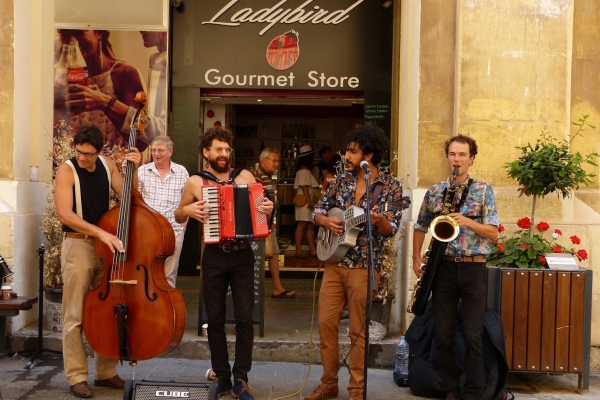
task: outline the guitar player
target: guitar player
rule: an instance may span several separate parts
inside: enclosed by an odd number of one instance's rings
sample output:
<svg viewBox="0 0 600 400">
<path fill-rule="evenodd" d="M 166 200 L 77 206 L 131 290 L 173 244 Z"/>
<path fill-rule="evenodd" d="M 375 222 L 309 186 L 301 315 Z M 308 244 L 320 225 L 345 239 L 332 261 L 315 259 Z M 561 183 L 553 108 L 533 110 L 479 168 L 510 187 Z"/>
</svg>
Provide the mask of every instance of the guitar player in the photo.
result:
<svg viewBox="0 0 600 400">
<path fill-rule="evenodd" d="M 319 314 L 320 350 L 323 368 L 321 382 L 303 399 L 310 400 L 318 400 L 338 397 L 338 385 L 339 356 L 338 327 L 343 308 L 347 305 L 349 313 L 351 346 L 350 359 L 350 378 L 348 388 L 350 400 L 363 399 L 365 334 L 366 298 L 369 260 L 368 255 L 368 245 L 366 228 L 357 237 L 356 245 L 348 250 L 344 257 L 338 263 L 326 263 L 319 295 L 318 310 Z M 382 261 L 382 247 L 384 242 L 395 235 L 401 222 L 402 210 L 379 213 L 377 209 L 388 203 L 398 202 L 402 200 L 402 187 L 399 181 L 392 176 L 385 174 L 377 168 L 390 146 L 388 138 L 381 134 L 379 128 L 369 125 L 356 127 L 345 137 L 345 172 L 337 176 L 335 183 L 330 184 L 324 196 L 314 209 L 312 216 L 314 223 L 337 234 L 343 233 L 343 223 L 339 218 L 328 216 L 327 212 L 333 208 L 345 209 L 353 205 L 369 211 L 371 216 L 375 267 L 377 271 Z M 369 195 L 374 199 L 369 206 L 366 202 L 366 193 L 365 170 L 360 167 L 361 160 L 367 162 L 371 172 L 369 178 Z M 378 282 L 379 273 L 375 275 Z"/>
</svg>

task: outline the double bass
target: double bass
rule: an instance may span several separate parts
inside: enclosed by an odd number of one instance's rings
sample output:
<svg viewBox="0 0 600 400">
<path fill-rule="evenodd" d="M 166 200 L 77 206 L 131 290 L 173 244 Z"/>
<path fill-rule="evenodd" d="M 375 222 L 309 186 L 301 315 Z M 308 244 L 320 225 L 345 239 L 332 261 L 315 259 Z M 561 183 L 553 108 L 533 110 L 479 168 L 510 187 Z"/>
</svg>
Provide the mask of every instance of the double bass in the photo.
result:
<svg viewBox="0 0 600 400">
<path fill-rule="evenodd" d="M 134 168 L 132 161 L 127 161 L 120 204 L 104 214 L 98 224 L 100 228 L 118 237 L 123 244 L 125 251 L 112 253 L 111 249 L 99 239 L 95 239 L 95 250 L 104 260 L 104 274 L 102 282 L 88 292 L 84 304 L 82 325 L 86 338 L 93 350 L 107 358 L 134 362 L 153 358 L 173 350 L 181 341 L 186 325 L 186 309 L 180 290 L 172 288 L 167 282 L 164 271 L 164 264 L 167 257 L 174 253 L 175 239 L 172 227 L 166 218 L 146 205 L 136 187 L 132 188 Z M 143 92 L 138 92 L 135 99 L 139 106 L 132 122 L 128 148 L 135 147 L 137 135 L 144 131 L 147 106 L 147 95 Z"/>
</svg>

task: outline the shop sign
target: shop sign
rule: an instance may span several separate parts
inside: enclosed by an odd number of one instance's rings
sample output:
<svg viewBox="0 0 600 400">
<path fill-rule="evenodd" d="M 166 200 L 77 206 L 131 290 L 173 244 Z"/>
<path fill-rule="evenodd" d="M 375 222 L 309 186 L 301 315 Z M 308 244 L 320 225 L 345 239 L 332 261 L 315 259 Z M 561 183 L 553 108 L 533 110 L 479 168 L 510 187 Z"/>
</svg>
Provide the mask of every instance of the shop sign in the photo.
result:
<svg viewBox="0 0 600 400">
<path fill-rule="evenodd" d="M 192 86 L 206 88 L 368 91 L 373 75 L 384 70 L 389 70 L 389 66 L 381 64 L 378 60 L 389 58 L 381 55 L 391 51 L 391 26 L 382 22 L 389 19 L 390 10 L 384 9 L 380 2 L 360 0 L 199 0 L 182 12 L 174 14 L 173 31 L 173 86 Z"/>
<path fill-rule="evenodd" d="M 226 26 L 239 26 L 243 23 L 251 23 L 268 24 L 258 33 L 262 35 L 277 24 L 289 24 L 296 23 L 305 24 L 309 23 L 316 24 L 339 24 L 349 18 L 348 13 L 365 0 L 359 0 L 347 8 L 333 11 L 330 11 L 317 5 L 313 5 L 313 10 L 308 11 L 304 8 L 314 1 L 312 0 L 306 1 L 294 9 L 284 7 L 288 0 L 283 0 L 271 7 L 258 9 L 235 7 L 240 0 L 232 0 L 221 9 L 208 21 L 203 21 L 202 24 L 210 24 Z M 229 11 L 233 12 L 233 15 L 229 18 L 229 22 L 220 18 Z"/>
</svg>

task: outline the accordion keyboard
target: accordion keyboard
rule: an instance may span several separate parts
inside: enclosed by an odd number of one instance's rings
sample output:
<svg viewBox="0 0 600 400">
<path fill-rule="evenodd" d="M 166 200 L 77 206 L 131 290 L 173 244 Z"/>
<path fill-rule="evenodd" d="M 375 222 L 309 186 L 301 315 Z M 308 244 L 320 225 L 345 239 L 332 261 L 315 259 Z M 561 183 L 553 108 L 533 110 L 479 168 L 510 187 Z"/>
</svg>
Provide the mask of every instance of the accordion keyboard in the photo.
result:
<svg viewBox="0 0 600 400">
<path fill-rule="evenodd" d="M 202 189 L 202 193 L 203 199 L 211 206 L 208 217 L 203 225 L 203 232 L 204 244 L 220 243 L 220 231 L 219 212 L 220 208 L 219 187 L 215 186 L 204 186 Z"/>
</svg>

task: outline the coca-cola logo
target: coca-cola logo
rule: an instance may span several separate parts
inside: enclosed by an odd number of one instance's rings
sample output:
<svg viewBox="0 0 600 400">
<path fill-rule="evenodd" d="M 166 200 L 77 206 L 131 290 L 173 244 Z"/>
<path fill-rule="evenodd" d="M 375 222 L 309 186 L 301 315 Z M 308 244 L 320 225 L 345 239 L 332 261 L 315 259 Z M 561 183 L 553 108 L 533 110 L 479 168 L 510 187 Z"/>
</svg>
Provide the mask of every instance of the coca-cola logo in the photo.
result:
<svg viewBox="0 0 600 400">
<path fill-rule="evenodd" d="M 55 84 L 58 85 L 62 86 L 66 86 L 68 82 L 67 80 L 67 76 L 65 75 L 57 75 L 55 78 Z"/>
<path fill-rule="evenodd" d="M 85 80 L 85 76 L 83 68 L 78 68 L 76 69 L 69 69 L 67 75 L 67 81 L 70 83 L 81 83 Z"/>
</svg>

